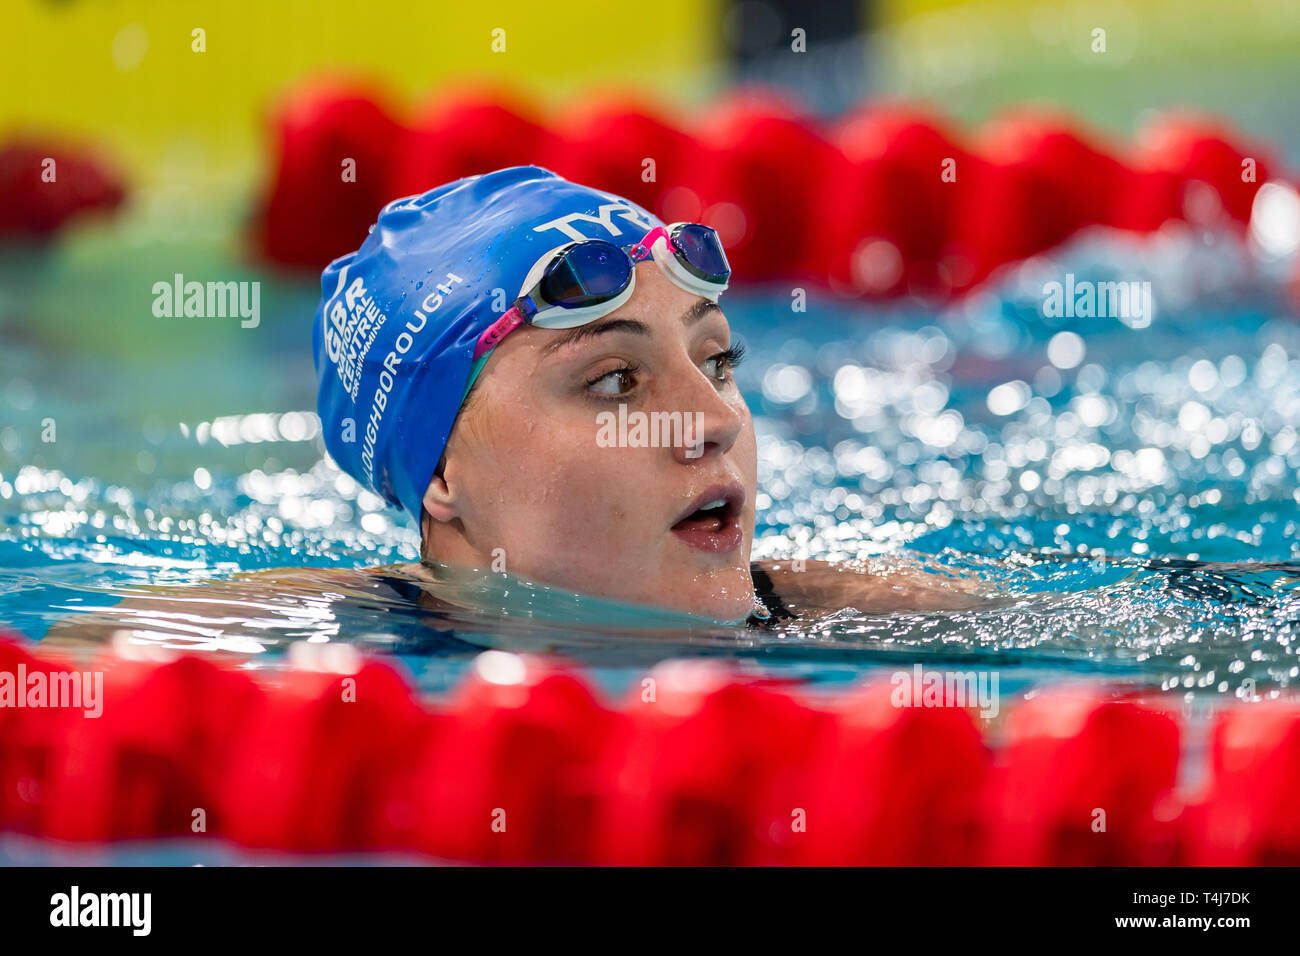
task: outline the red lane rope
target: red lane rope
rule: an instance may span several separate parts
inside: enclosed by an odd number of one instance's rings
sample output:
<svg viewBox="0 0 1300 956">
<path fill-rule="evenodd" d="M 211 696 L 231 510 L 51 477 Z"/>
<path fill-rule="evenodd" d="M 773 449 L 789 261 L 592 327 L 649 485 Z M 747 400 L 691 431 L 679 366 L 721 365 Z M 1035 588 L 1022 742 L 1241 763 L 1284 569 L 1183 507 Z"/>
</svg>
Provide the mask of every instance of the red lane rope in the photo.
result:
<svg viewBox="0 0 1300 956">
<path fill-rule="evenodd" d="M 464 176 L 532 162 L 579 182 L 626 196 L 665 219 L 706 221 L 721 232 L 738 279 L 810 284 L 850 297 L 887 298 L 910 294 L 939 301 L 971 290 L 1002 266 L 1051 249 L 1087 226 L 1107 226 L 1146 234 L 1173 220 L 1243 231 L 1260 185 L 1284 175 L 1269 146 L 1247 140 L 1224 120 L 1172 113 L 1149 121 L 1129 147 L 1111 143 L 1066 115 L 1040 109 L 1013 110 L 965 137 L 924 106 L 868 102 L 833 122 L 819 121 L 776 92 L 743 88 L 710 104 L 693 119 L 672 117 L 632 96 L 602 94 L 574 102 L 552 122 L 537 117 L 527 104 L 493 87 L 447 88 L 405 120 L 377 90 L 335 81 L 314 81 L 290 90 L 272 116 L 273 172 L 259 222 L 262 251 L 274 262 L 317 269 L 359 245 L 384 203 Z"/>
<path fill-rule="evenodd" d="M 303 851 L 417 851 L 437 858 L 486 863 L 811 864 L 1300 864 L 1300 706 L 1283 701 L 1231 706 L 1212 719 L 1204 780 L 1178 779 L 1187 728 L 1157 704 L 1072 685 L 1047 690 L 986 725 L 972 706 L 899 706 L 894 682 L 879 679 L 831 702 L 808 700 L 709 662 L 668 663 L 655 669 L 616 707 L 600 701 L 581 678 L 551 661 L 489 651 L 446 700 L 422 701 L 399 664 L 348 656 L 346 672 L 295 668 L 255 670 L 189 655 L 164 662 L 103 657 L 74 663 L 26 641 L 0 638 L 0 830 L 95 844 L 116 840 L 208 836 L 248 847 Z M 101 695 L 72 700 L 77 681 Z"/>
<path fill-rule="evenodd" d="M 127 194 L 124 175 L 102 146 L 70 140 L 66 135 L 40 131 L 10 134 L 0 142 L 0 238 L 22 238 L 30 245 L 38 245 L 52 238 L 71 221 L 86 214 L 109 215 L 121 205 Z"/>
</svg>

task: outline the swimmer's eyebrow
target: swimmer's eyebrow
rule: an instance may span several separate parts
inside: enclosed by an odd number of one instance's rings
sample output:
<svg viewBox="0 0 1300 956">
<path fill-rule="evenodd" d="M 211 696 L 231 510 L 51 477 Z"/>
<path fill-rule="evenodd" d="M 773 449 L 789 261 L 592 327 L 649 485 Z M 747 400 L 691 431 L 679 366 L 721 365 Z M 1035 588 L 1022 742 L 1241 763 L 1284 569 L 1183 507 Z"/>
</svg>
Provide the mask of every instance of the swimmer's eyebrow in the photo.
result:
<svg viewBox="0 0 1300 956">
<path fill-rule="evenodd" d="M 579 326 L 569 330 L 555 339 L 545 347 L 542 354 L 549 354 L 567 346 L 608 332 L 623 331 L 646 335 L 650 334 L 650 327 L 640 320 L 629 318 L 618 318 L 603 322 Z M 719 305 L 712 300 L 700 299 L 681 315 L 681 321 L 688 326 L 693 325 L 711 313 L 721 311 Z"/>
</svg>

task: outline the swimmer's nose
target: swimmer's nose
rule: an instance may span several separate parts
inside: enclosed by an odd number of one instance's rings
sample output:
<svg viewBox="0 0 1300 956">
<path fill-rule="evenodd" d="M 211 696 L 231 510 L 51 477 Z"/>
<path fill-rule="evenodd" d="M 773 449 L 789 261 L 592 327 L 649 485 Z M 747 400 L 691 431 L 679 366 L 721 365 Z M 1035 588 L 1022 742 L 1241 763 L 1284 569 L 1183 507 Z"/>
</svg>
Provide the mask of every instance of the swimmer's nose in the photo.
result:
<svg viewBox="0 0 1300 956">
<path fill-rule="evenodd" d="M 674 456 L 679 463 L 688 464 L 721 456 L 731 449 L 744 428 L 746 415 L 742 401 L 739 406 L 727 401 L 704 375 L 693 376 L 692 385 L 681 392 L 682 403 L 679 407 L 686 409 L 683 418 L 683 442 L 673 446 Z"/>
</svg>

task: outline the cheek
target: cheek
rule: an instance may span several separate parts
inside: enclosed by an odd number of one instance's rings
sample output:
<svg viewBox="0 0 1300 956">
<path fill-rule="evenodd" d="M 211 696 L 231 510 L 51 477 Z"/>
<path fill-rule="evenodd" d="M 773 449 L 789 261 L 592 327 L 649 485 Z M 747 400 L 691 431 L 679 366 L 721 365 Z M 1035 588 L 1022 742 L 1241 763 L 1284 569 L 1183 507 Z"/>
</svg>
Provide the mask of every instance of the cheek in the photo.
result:
<svg viewBox="0 0 1300 956">
<path fill-rule="evenodd" d="M 644 477 L 646 470 L 630 460 L 626 450 L 596 447 L 593 428 L 583 435 L 551 432 L 551 439 L 546 442 L 540 467 L 533 469 L 534 493 L 529 495 L 528 506 L 537 521 L 565 534 L 574 546 L 586 544 L 585 534 L 592 531 L 634 527 L 643 511 L 630 503 L 645 499 Z"/>
<path fill-rule="evenodd" d="M 627 503 L 636 497 L 641 472 L 624 450 L 598 447 L 596 439 L 598 428 L 594 410 L 589 421 L 571 416 L 562 417 L 520 404 L 503 403 L 485 409 L 466 433 L 466 447 L 474 449 L 470 496 L 482 519 L 494 522 L 508 505 L 513 533 L 562 534 L 566 538 L 583 538 L 575 530 L 628 524 L 637 514 Z M 483 502 L 491 508 L 491 515 L 481 510 Z"/>
</svg>

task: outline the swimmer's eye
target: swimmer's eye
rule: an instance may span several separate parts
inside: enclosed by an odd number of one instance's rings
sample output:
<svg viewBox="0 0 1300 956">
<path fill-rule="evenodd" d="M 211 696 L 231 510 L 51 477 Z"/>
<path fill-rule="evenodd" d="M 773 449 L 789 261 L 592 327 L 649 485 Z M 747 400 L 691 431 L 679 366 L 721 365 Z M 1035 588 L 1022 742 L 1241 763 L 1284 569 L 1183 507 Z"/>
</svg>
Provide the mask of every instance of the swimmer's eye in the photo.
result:
<svg viewBox="0 0 1300 956">
<path fill-rule="evenodd" d="M 603 374 L 587 381 L 587 389 L 595 394 L 609 396 L 623 395 L 631 391 L 635 386 L 635 380 L 633 376 L 640 370 L 640 365 L 628 364 Z"/>
<path fill-rule="evenodd" d="M 730 380 L 732 372 L 743 362 L 745 354 L 745 348 L 743 344 L 737 342 L 724 351 L 710 357 L 705 363 L 706 373 L 720 383 L 725 383 Z M 708 367 L 712 362 L 713 370 L 709 371 Z"/>
</svg>

